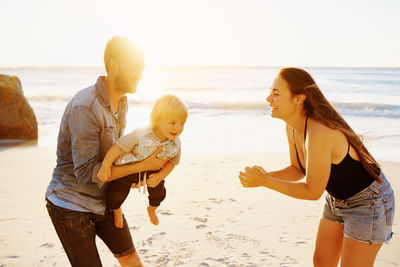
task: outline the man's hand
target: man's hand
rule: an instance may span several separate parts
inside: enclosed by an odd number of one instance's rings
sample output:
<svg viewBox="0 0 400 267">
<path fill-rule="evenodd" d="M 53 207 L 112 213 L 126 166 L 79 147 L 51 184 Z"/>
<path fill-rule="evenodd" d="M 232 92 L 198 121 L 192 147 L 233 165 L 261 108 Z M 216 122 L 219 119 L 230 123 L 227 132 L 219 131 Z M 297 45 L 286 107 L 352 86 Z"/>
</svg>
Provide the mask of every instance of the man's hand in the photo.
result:
<svg viewBox="0 0 400 267">
<path fill-rule="evenodd" d="M 162 148 L 162 146 L 160 146 L 148 157 L 141 162 L 145 168 L 145 170 L 158 170 L 162 168 L 168 160 L 166 159 L 161 159 L 157 157 L 157 154 L 159 154 Z"/>
<path fill-rule="evenodd" d="M 108 182 L 109 179 L 111 175 L 111 168 L 104 167 L 103 165 L 102 165 L 97 174 L 97 177 L 103 182 Z"/>
</svg>

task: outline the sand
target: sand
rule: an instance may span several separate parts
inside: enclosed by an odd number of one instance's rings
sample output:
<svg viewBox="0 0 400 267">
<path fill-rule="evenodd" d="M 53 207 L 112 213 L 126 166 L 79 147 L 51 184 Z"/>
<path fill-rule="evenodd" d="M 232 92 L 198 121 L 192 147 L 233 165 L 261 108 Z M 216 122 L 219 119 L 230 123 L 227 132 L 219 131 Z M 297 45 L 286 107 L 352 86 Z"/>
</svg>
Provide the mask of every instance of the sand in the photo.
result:
<svg viewBox="0 0 400 267">
<path fill-rule="evenodd" d="M 246 189 L 242 188 L 237 177 L 239 171 L 248 165 L 261 165 L 268 169 L 274 169 L 286 166 L 288 159 L 288 155 L 256 152 L 185 152 L 182 156 L 181 163 L 166 179 L 167 195 L 158 212 L 160 223 L 157 227 L 149 222 L 146 211 L 147 197 L 133 190 L 124 204 L 123 209 L 129 223 L 136 247 L 145 266 L 312 266 L 312 258 L 316 232 L 324 201 L 323 197 L 317 201 L 307 201 L 294 199 L 264 188 Z M 54 146 L 42 147 L 35 145 L 3 146 L 0 150 L 0 160 L 2 185 L 0 189 L 0 266 L 69 266 L 69 263 L 52 225 L 45 208 L 44 194 L 52 173 L 56 159 Z M 375 266 L 400 266 L 399 212 L 395 216 L 393 231 L 395 235 L 389 244 L 385 244 L 378 255 Z M 395 191 L 397 199 L 400 199 L 400 163 L 385 162 L 382 166 Z M 104 266 L 118 266 L 117 262 L 101 240 L 96 240 Z"/>
</svg>

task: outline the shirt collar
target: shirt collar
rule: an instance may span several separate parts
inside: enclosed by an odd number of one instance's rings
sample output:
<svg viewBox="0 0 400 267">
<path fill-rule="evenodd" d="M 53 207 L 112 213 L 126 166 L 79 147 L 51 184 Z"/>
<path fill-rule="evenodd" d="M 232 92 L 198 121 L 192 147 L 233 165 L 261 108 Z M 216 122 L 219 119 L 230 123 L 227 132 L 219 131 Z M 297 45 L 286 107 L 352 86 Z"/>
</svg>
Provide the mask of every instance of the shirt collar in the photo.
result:
<svg viewBox="0 0 400 267">
<path fill-rule="evenodd" d="M 106 86 L 104 83 L 105 76 L 99 76 L 95 85 L 95 90 L 99 98 L 100 104 L 106 106 L 110 106 L 111 108 L 111 104 Z M 127 97 L 125 96 L 124 96 L 119 100 L 119 104 L 126 105 L 127 101 Z"/>
</svg>

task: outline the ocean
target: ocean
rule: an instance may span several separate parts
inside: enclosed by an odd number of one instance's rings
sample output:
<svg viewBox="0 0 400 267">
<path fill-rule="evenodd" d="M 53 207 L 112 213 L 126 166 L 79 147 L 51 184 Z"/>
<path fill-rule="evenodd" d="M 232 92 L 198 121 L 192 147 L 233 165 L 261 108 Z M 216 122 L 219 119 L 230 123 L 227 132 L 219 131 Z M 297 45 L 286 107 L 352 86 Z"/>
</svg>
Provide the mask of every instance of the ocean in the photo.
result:
<svg viewBox="0 0 400 267">
<path fill-rule="evenodd" d="M 279 68 L 274 67 L 147 67 L 136 94 L 128 95 L 129 109 L 126 132 L 148 124 L 148 117 L 153 101 L 159 96 L 170 93 L 177 95 L 186 101 L 190 111 L 190 115 L 181 138 L 183 151 L 258 151 L 287 153 L 288 149 L 283 122 L 269 117 L 270 110 L 266 101 L 268 90 Z M 313 77 L 327 98 L 338 110 L 357 133 L 362 135 L 367 148 L 379 160 L 400 162 L 400 68 L 325 68 L 311 67 L 306 69 Z M 55 68 L 0 68 L 0 73 L 18 76 L 21 81 L 24 93 L 35 112 L 39 126 L 39 146 L 55 146 L 59 124 L 66 104 L 76 92 L 93 84 L 99 75 L 104 75 L 104 69 L 100 67 L 80 68 L 59 67 Z"/>
</svg>

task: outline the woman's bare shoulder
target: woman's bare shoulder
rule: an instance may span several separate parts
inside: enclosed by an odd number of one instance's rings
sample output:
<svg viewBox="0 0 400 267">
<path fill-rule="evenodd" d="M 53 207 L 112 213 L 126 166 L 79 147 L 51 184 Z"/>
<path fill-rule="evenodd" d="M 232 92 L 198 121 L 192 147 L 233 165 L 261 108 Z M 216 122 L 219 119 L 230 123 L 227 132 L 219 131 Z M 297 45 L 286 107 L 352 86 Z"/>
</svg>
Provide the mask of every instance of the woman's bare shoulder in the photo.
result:
<svg viewBox="0 0 400 267">
<path fill-rule="evenodd" d="M 325 140 L 331 140 L 335 138 L 340 131 L 330 128 L 324 124 L 318 121 L 311 119 L 309 119 L 307 131 L 307 136 L 314 137 L 322 138 Z"/>
</svg>

